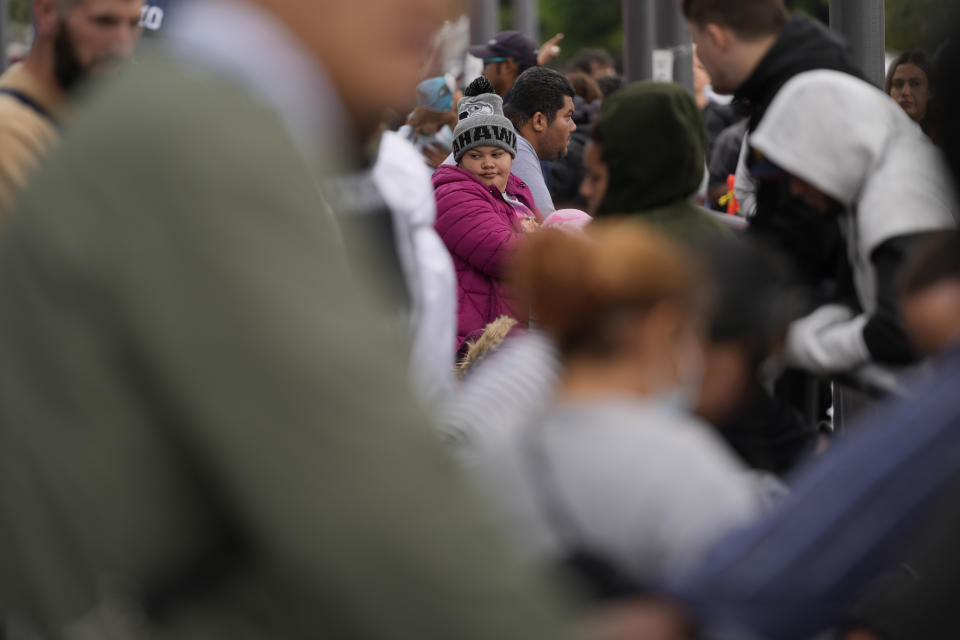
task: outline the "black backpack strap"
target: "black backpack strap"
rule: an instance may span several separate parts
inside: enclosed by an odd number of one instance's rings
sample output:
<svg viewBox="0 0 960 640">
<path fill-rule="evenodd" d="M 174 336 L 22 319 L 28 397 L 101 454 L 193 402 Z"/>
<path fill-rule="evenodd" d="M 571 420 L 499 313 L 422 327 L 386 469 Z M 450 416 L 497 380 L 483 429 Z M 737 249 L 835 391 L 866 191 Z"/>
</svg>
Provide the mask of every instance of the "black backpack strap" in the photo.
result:
<svg viewBox="0 0 960 640">
<path fill-rule="evenodd" d="M 26 94 L 18 90 L 5 87 L 0 87 L 0 95 L 9 95 L 18 101 L 46 119 L 57 128 L 60 128 L 59 123 L 50 112 Z"/>
</svg>

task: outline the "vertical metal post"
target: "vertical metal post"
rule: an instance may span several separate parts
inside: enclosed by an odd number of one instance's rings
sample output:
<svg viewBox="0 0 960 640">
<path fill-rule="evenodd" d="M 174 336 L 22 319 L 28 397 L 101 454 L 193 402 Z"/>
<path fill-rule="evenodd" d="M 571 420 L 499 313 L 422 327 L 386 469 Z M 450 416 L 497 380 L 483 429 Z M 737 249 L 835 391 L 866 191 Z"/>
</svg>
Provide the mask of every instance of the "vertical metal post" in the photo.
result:
<svg viewBox="0 0 960 640">
<path fill-rule="evenodd" d="M 470 0 L 470 16 L 471 44 L 483 44 L 492 38 L 499 30 L 499 0 Z"/>
<path fill-rule="evenodd" d="M 883 87 L 885 72 L 885 20 L 883 0 L 830 0 L 830 28 L 845 38 L 850 48 L 852 60 L 861 70 L 867 80 L 879 87 Z"/>
<path fill-rule="evenodd" d="M 9 4 L 8 0 L 0 0 L 0 73 L 5 70 L 7 63 L 7 48 L 9 40 L 8 35 L 10 19 L 9 8 Z"/>
<path fill-rule="evenodd" d="M 535 42 L 539 44 L 540 40 L 538 0 L 513 0 L 514 28 L 530 38 Z"/>
<path fill-rule="evenodd" d="M 654 23 L 654 16 L 652 0 L 622 0 L 622 20 L 624 32 L 624 75 L 628 82 L 651 79 L 653 71 Z"/>
<path fill-rule="evenodd" d="M 670 49 L 673 53 L 673 75 L 674 81 L 693 93 L 693 61 L 692 44 L 688 28 L 678 0 L 656 0 L 655 14 L 656 24 L 655 45 L 657 49 Z"/>
</svg>

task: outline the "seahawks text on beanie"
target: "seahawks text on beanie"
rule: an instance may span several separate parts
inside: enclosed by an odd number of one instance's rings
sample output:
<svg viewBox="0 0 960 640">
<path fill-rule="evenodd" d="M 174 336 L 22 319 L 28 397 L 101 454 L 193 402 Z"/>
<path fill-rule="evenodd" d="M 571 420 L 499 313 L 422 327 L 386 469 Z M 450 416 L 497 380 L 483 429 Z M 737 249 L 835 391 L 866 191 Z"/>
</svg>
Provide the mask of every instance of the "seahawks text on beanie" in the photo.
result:
<svg viewBox="0 0 960 640">
<path fill-rule="evenodd" d="M 465 97 L 458 102 L 459 121 L 454 131 L 453 149 L 455 161 L 459 163 L 464 154 L 470 149 L 481 146 L 492 146 L 502 148 L 515 158 L 517 153 L 517 135 L 511 121 L 504 116 L 502 99 L 494 93 L 486 93 L 475 96 Z"/>
</svg>

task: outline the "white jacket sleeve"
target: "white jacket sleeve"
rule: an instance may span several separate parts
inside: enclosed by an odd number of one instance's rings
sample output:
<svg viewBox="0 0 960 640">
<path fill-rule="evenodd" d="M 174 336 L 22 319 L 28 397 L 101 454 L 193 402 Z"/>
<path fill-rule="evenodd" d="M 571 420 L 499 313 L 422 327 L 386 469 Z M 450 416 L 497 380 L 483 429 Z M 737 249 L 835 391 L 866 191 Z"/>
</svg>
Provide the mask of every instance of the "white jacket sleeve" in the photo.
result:
<svg viewBox="0 0 960 640">
<path fill-rule="evenodd" d="M 382 137 L 380 150 L 373 172 L 374 181 L 392 212 L 396 233 L 395 238 L 407 285 L 411 293 L 413 310 L 410 319 L 411 358 L 410 369 L 416 391 L 425 406 L 434 408 L 453 390 L 456 341 L 457 303 L 456 274 L 450 254 L 432 226 L 436 218 L 434 194 L 430 178 L 431 174 L 418 150 L 397 134 L 388 131 Z"/>
<path fill-rule="evenodd" d="M 849 371 L 867 363 L 869 359 L 869 352 L 863 339 L 863 329 L 869 318 L 863 314 L 855 316 L 852 310 L 847 307 L 835 304 L 822 306 L 807 316 L 792 323 L 788 331 L 785 356 L 787 364 L 818 374 L 835 373 Z"/>
</svg>

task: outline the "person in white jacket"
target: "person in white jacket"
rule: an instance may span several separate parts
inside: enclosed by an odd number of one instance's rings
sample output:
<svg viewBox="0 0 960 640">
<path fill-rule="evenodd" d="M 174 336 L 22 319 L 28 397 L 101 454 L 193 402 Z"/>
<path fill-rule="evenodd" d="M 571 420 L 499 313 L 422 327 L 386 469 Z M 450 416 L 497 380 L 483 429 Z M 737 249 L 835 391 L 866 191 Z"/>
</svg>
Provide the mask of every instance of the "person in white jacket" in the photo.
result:
<svg viewBox="0 0 960 640">
<path fill-rule="evenodd" d="M 834 71 L 820 70 L 800 74 L 783 87 L 749 142 L 772 166 L 789 174 L 791 192 L 823 215 L 837 214 L 853 274 L 859 309 L 828 303 L 792 325 L 788 334 L 786 354 L 789 364 L 817 373 L 849 372 L 869 362 L 891 365 L 910 364 L 903 345 L 909 345 L 902 329 L 896 291 L 896 275 L 913 246 L 927 233 L 955 226 L 957 209 L 953 189 L 940 153 L 912 120 L 880 90 L 852 76 Z"/>
<path fill-rule="evenodd" d="M 436 407 L 454 387 L 456 328 L 456 278 L 450 254 L 434 229 L 436 210 L 430 170 L 423 162 L 418 150 L 399 134 L 388 131 L 383 134 L 373 172 L 374 183 L 392 212 L 397 250 L 411 299 L 411 305 L 408 328 L 412 343 L 411 354 L 411 375 L 416 393 L 427 407 Z"/>
</svg>

